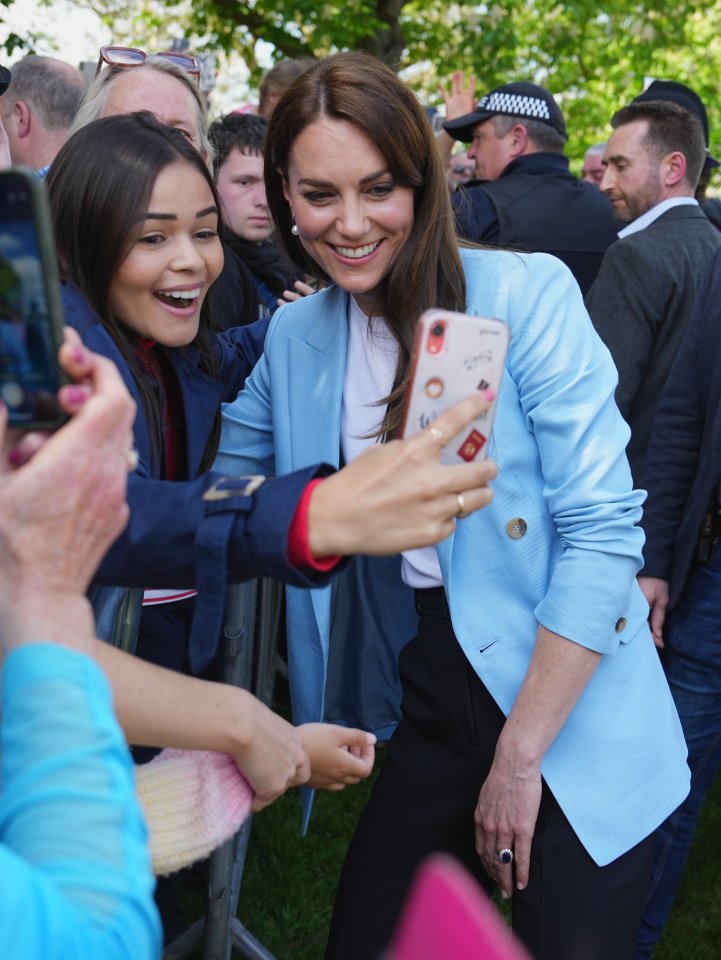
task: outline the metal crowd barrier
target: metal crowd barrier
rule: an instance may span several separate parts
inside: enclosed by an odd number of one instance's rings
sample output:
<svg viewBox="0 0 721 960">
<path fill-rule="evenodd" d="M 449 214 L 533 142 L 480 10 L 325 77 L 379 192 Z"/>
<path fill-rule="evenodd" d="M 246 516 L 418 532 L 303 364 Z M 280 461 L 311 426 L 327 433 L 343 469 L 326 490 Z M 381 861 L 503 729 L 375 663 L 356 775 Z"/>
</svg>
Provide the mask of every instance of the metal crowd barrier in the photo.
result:
<svg viewBox="0 0 721 960">
<path fill-rule="evenodd" d="M 228 587 L 223 632 L 219 653 L 221 658 L 220 681 L 251 689 L 268 706 L 271 702 L 276 672 L 283 665 L 278 650 L 283 588 L 276 580 L 264 579 Z M 275 956 L 261 944 L 236 916 L 238 900 L 253 817 L 248 817 L 237 834 L 210 856 L 208 878 L 208 897 L 205 914 L 164 949 L 163 960 L 180 960 L 187 957 L 202 943 L 202 960 L 229 960 L 233 951 L 250 960 L 275 960 Z M 118 610 L 112 642 L 130 652 L 134 652 L 142 604 L 142 590 L 131 590 L 128 597 Z"/>
</svg>

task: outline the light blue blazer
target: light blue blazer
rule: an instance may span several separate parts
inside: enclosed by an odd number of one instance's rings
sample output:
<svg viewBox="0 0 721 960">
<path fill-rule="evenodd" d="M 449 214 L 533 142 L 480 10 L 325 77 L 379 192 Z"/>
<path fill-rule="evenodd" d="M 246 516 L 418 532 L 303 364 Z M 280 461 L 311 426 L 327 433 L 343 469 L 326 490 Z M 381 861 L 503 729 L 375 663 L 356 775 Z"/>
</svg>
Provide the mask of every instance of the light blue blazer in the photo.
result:
<svg viewBox="0 0 721 960">
<path fill-rule="evenodd" d="M 543 760 L 542 774 L 585 847 L 598 865 L 609 863 L 648 835 L 686 796 L 689 786 L 686 749 L 678 718 L 647 625 L 648 608 L 634 578 L 642 563 L 643 533 L 638 526 L 644 494 L 633 490 L 625 450 L 630 433 L 615 404 L 616 371 L 609 354 L 592 328 L 575 281 L 561 262 L 545 254 L 523 255 L 499 251 L 463 250 L 468 312 L 506 319 L 512 332 L 490 450 L 499 467 L 492 504 L 457 524 L 455 533 L 437 547 L 455 633 L 467 657 L 502 710 L 508 715 L 525 674 L 539 624 L 603 655 L 593 677 Z M 347 346 L 347 294 L 333 287 L 280 309 L 272 320 L 262 357 L 238 399 L 224 408 L 219 469 L 232 473 L 287 472 L 320 460 L 338 464 L 341 402 Z M 288 639 L 295 719 L 299 722 L 322 718 L 331 610 L 331 588 L 308 591 L 288 589 Z"/>
</svg>

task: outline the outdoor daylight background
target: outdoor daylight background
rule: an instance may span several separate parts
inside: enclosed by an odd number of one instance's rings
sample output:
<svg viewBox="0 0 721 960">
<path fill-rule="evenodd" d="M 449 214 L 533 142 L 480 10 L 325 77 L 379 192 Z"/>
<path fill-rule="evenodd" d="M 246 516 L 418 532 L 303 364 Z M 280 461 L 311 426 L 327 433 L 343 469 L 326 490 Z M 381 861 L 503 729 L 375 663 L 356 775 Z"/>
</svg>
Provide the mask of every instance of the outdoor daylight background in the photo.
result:
<svg viewBox="0 0 721 960">
<path fill-rule="evenodd" d="M 571 135 L 567 149 L 576 170 L 587 146 L 607 136 L 609 119 L 614 110 L 642 90 L 652 78 L 672 78 L 690 84 L 706 102 L 711 119 L 711 154 L 721 152 L 721 104 L 717 104 L 718 79 L 721 75 L 721 0 L 675 2 L 671 0 L 566 0 L 495 0 L 485 3 L 439 0 L 301 0 L 183 0 L 179 3 L 149 0 L 0 0 L 0 43 L 5 45 L 4 63 L 10 65 L 28 50 L 56 55 L 73 63 L 95 62 L 101 43 L 129 44 L 152 50 L 167 49 L 174 42 L 187 41 L 194 53 L 206 53 L 215 59 L 217 84 L 209 96 L 213 116 L 256 101 L 261 72 L 279 58 L 304 56 L 320 57 L 339 49 L 367 49 L 397 69 L 426 104 L 439 106 L 438 84 L 458 68 L 476 73 L 478 95 L 500 83 L 524 78 L 544 85 L 561 101 Z"/>
<path fill-rule="evenodd" d="M 258 85 L 264 70 L 280 59 L 304 56 L 321 57 L 340 49 L 365 49 L 379 56 L 397 70 L 427 106 L 443 105 L 438 88 L 456 69 L 475 73 L 477 96 L 511 79 L 541 83 L 557 97 L 565 112 L 570 136 L 566 151 L 577 174 L 587 147 L 607 138 L 612 114 L 643 90 L 653 77 L 678 80 L 696 89 L 709 113 L 711 155 L 721 157 L 721 0 L 490 0 L 486 3 L 440 0 L 78 0 L 0 0 L 0 63 L 10 66 L 28 52 L 55 56 L 73 64 L 89 63 L 92 76 L 100 45 L 114 43 L 158 52 L 187 41 L 190 51 L 215 59 L 215 85 L 208 95 L 212 117 L 257 102 Z M 320 793 L 308 837 L 301 838 L 298 791 L 291 791 L 254 819 L 238 916 L 280 960 L 317 960 L 322 955 L 335 887 L 350 836 L 371 788 L 368 782 L 339 794 Z M 721 780 L 706 801 L 680 894 L 655 956 L 656 960 L 718 960 L 721 955 Z M 189 875 L 178 885 L 188 919 L 200 918 L 206 907 L 207 877 Z M 288 713 L 287 689 L 276 690 L 276 709 Z M 721 191 L 721 171 L 711 180 L 711 193 Z"/>
</svg>

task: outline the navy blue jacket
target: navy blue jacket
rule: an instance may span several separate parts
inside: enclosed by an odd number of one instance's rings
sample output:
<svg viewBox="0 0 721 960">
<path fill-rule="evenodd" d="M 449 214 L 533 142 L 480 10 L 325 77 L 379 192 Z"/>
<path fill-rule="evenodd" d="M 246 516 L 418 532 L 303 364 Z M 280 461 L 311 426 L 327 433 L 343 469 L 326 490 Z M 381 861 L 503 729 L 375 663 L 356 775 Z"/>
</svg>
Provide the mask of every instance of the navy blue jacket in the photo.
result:
<svg viewBox="0 0 721 960">
<path fill-rule="evenodd" d="M 203 584 L 213 595 L 210 599 L 221 618 L 226 578 L 233 583 L 258 577 L 276 577 L 296 586 L 306 587 L 327 584 L 330 576 L 292 567 L 287 561 L 287 533 L 300 497 L 309 481 L 331 470 L 320 465 L 268 480 L 252 496 L 241 495 L 210 502 L 202 496 L 223 474 L 198 472 L 206 443 L 221 402 L 234 399 L 262 351 L 268 320 L 213 335 L 218 369 L 218 380 L 198 369 L 198 354 L 192 346 L 166 351 L 179 380 L 186 420 L 186 482 L 159 479 L 153 465 L 150 436 L 134 375 L 103 325 L 76 289 L 68 285 L 62 289 L 66 322 L 79 332 L 87 347 L 113 360 L 138 406 L 133 434 L 140 458 L 137 470 L 129 476 L 130 523 L 111 548 L 97 571 L 96 584 L 144 588 L 200 588 L 199 606 L 203 603 Z M 196 668 L 213 655 L 217 634 L 209 620 L 210 609 L 200 615 L 213 639 L 196 661 Z M 218 578 L 218 548 L 227 560 Z M 215 553 L 203 569 L 197 558 Z M 217 538 L 227 538 L 227 555 Z"/>
<path fill-rule="evenodd" d="M 646 535 L 643 575 L 662 578 L 670 582 L 670 602 L 673 607 L 681 593 L 694 563 L 699 535 L 709 503 L 716 495 L 721 477 L 721 253 L 719 249 L 711 261 L 701 285 L 682 341 L 661 396 L 641 479 L 649 494 L 644 509 L 643 525 Z"/>
</svg>

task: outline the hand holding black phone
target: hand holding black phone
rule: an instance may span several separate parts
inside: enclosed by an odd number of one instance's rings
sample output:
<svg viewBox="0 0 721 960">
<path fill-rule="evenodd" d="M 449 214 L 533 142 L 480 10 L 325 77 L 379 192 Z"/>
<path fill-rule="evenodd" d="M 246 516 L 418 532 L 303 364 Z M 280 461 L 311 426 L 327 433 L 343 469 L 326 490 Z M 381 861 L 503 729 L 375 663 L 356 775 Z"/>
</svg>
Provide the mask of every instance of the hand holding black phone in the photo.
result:
<svg viewBox="0 0 721 960">
<path fill-rule="evenodd" d="M 44 186 L 33 170 L 19 166 L 0 171 L 0 398 L 8 409 L 10 426 L 14 428 L 53 430 L 66 419 L 56 400 L 57 390 L 66 380 L 58 365 L 58 350 L 62 340 L 63 321 L 59 283 L 50 214 Z"/>
</svg>

